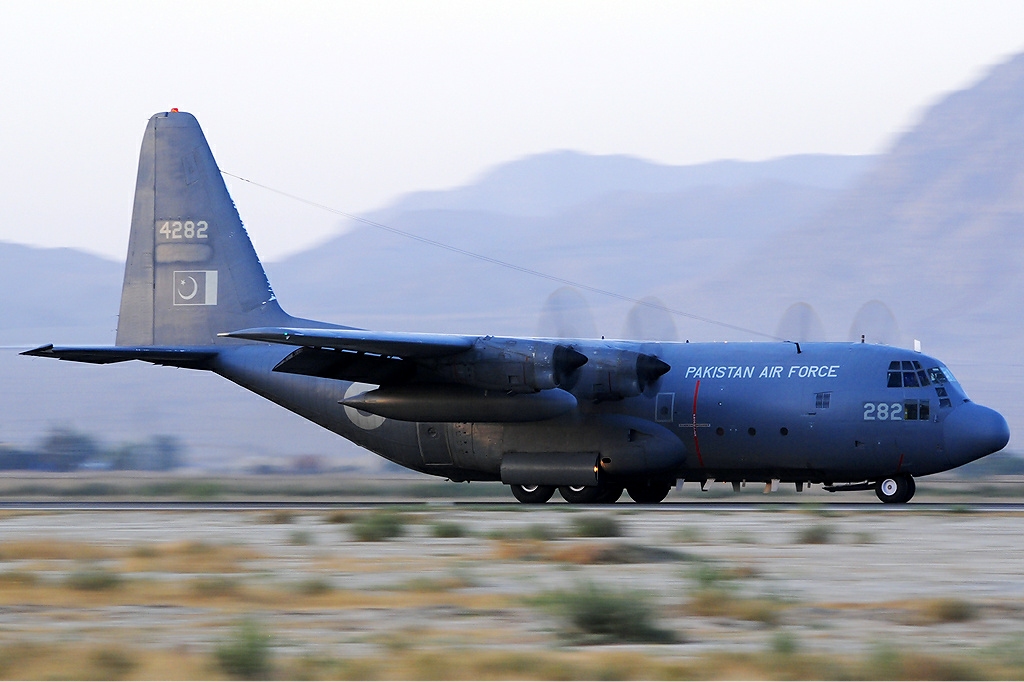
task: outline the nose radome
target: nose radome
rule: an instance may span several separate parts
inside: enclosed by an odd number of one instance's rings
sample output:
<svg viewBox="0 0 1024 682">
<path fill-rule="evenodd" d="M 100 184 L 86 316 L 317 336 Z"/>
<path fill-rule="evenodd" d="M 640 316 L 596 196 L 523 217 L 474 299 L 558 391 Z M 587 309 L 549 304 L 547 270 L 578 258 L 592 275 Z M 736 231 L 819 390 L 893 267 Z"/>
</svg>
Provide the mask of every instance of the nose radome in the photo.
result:
<svg viewBox="0 0 1024 682">
<path fill-rule="evenodd" d="M 944 420 L 944 438 L 946 453 L 954 467 L 961 465 L 1001 450 L 1008 442 L 1010 434 L 1008 425 L 1003 416 L 994 410 L 968 401 L 956 407 Z"/>
</svg>

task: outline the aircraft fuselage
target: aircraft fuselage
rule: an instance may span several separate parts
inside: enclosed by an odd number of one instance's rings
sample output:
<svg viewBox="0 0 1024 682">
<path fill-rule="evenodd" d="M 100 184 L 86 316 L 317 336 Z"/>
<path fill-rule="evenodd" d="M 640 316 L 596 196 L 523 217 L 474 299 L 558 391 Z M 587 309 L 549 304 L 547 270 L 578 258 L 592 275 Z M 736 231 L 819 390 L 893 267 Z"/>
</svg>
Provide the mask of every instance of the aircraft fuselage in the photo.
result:
<svg viewBox="0 0 1024 682">
<path fill-rule="evenodd" d="M 870 480 L 899 473 L 921 476 L 954 468 L 1002 447 L 1008 434 L 1004 420 L 996 412 L 972 403 L 948 370 L 935 358 L 903 349 L 869 344 L 817 343 L 794 343 L 643 343 L 595 340 L 557 340 L 587 355 L 599 348 L 652 353 L 672 368 L 638 395 L 613 399 L 587 399 L 593 387 L 577 386 L 569 391 L 581 395 L 574 410 L 551 419 L 525 422 L 415 422 L 390 419 L 341 405 L 339 401 L 370 386 L 270 371 L 288 354 L 286 350 L 253 345 L 221 350 L 214 367 L 218 373 L 407 468 L 456 480 L 502 480 L 502 463 L 512 453 L 544 453 L 553 458 L 574 453 L 591 453 L 602 477 L 629 479 L 654 475 L 672 479 L 835 482 Z M 947 420 L 955 421 L 958 433 L 946 435 Z"/>
</svg>

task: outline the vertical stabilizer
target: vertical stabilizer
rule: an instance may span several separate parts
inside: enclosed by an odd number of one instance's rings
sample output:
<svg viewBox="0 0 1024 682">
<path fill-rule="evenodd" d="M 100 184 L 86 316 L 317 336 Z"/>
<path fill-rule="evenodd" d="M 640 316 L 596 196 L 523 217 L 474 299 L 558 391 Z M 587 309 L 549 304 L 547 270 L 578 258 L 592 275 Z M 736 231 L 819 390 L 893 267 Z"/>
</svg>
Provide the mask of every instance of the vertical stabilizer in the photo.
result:
<svg viewBox="0 0 1024 682">
<path fill-rule="evenodd" d="M 191 114 L 174 111 L 154 115 L 149 121 L 141 148 L 131 229 L 116 342 L 118 346 L 161 346 L 206 345 L 224 342 L 216 333 L 249 327 L 285 325 L 292 319 L 281 310 L 238 214 L 198 122 Z"/>
</svg>

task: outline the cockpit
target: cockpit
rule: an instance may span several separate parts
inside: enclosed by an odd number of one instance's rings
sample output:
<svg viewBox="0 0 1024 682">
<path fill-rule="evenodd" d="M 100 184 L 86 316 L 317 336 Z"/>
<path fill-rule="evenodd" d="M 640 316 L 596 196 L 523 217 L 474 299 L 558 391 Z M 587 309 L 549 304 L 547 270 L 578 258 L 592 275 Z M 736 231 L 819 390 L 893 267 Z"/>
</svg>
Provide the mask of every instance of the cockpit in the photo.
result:
<svg viewBox="0 0 1024 682">
<path fill-rule="evenodd" d="M 895 360 L 890 362 L 887 374 L 887 387 L 892 388 L 925 388 L 933 386 L 938 398 L 940 408 L 948 408 L 952 406 L 949 391 L 952 384 L 959 384 L 947 367 L 941 365 L 925 369 L 918 360 Z M 911 411 L 917 413 L 917 419 L 927 419 L 924 415 L 928 415 L 929 407 L 927 400 L 920 399 L 906 406 L 906 412 L 909 419 Z"/>
</svg>

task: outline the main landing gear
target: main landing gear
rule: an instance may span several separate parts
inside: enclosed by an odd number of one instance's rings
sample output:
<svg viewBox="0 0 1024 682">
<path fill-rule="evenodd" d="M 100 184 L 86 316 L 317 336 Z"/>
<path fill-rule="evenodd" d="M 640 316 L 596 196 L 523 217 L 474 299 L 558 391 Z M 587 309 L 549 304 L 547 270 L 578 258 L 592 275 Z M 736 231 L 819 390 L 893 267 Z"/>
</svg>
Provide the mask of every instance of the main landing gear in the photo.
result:
<svg viewBox="0 0 1024 682">
<path fill-rule="evenodd" d="M 548 501 L 553 495 L 555 490 L 555 486 L 546 486 L 534 485 L 530 486 L 518 485 L 511 485 L 511 490 L 514 497 L 520 502 L 526 504 L 542 504 Z"/>
<path fill-rule="evenodd" d="M 670 491 L 673 483 L 666 480 L 635 481 L 628 486 L 607 482 L 592 486 L 560 486 L 556 488 L 563 499 L 570 504 L 612 504 L 619 500 L 625 490 L 630 498 L 638 504 L 656 504 L 664 500 Z M 547 502 L 556 490 L 555 486 L 535 485 L 517 485 L 510 485 L 512 493 L 517 500 L 526 504 L 541 504 Z"/>
<path fill-rule="evenodd" d="M 912 498 L 916 490 L 916 485 L 912 476 L 905 474 L 901 474 L 883 479 L 877 482 L 875 489 L 876 495 L 883 503 L 892 504 L 906 503 Z"/>
<path fill-rule="evenodd" d="M 624 489 L 622 485 L 606 484 L 600 484 L 596 486 L 560 486 L 558 490 L 563 499 L 571 504 L 586 504 L 591 503 L 610 504 L 616 502 L 621 496 Z"/>
</svg>

